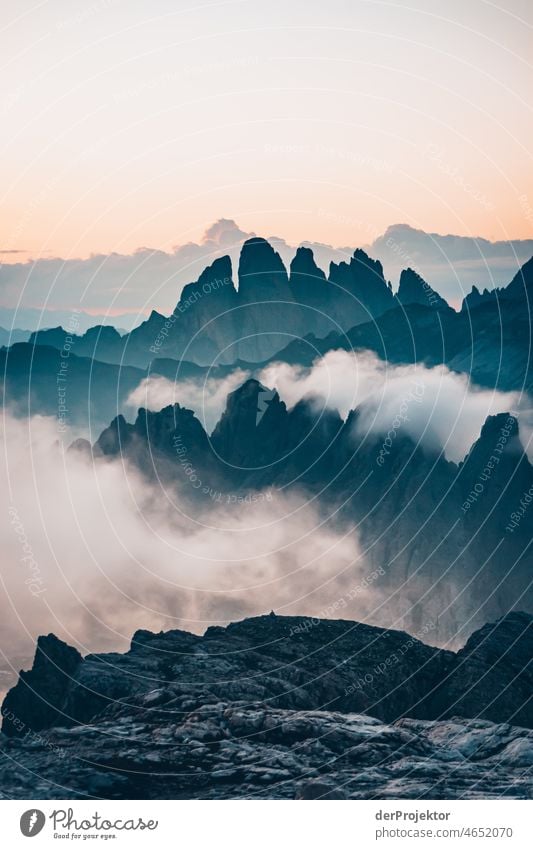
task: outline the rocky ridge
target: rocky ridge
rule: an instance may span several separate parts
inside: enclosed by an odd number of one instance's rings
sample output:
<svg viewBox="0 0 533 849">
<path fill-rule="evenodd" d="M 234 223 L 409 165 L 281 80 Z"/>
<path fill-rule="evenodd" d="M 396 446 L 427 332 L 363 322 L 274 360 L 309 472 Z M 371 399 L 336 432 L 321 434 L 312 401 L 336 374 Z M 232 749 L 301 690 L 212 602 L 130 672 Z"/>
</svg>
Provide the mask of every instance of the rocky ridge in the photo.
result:
<svg viewBox="0 0 533 849">
<path fill-rule="evenodd" d="M 33 670 L 23 675 L 4 701 L 0 759 L 1 790 L 9 798 L 443 798 L 529 798 L 533 790 L 533 616 L 515 612 L 475 633 L 458 654 L 427 646 L 412 635 L 342 620 L 325 620 L 269 615 L 210 629 L 201 637 L 177 630 L 164 633 L 136 632 L 128 653 L 81 656 L 53 636 L 40 638 Z"/>
</svg>

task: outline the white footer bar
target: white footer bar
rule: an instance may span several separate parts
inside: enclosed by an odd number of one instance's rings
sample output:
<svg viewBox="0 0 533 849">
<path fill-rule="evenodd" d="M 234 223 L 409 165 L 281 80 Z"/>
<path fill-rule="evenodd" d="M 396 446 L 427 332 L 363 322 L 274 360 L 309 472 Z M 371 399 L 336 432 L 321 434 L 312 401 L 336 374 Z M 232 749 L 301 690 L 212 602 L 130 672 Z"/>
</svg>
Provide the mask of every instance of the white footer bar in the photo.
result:
<svg viewBox="0 0 533 849">
<path fill-rule="evenodd" d="M 419 849 L 456 846 L 460 849 L 503 847 L 510 849 L 531 849 L 533 845 L 533 802 L 508 800 L 488 801 L 392 801 L 131 801 L 40 801 L 30 802 L 5 800 L 0 802 L 1 843 L 4 847 L 81 845 L 129 847 L 150 846 L 167 849 L 215 847 L 219 849 L 280 849 L 299 846 L 308 849 L 327 849 L 341 846 L 345 849 L 366 849 L 370 847 Z"/>
</svg>

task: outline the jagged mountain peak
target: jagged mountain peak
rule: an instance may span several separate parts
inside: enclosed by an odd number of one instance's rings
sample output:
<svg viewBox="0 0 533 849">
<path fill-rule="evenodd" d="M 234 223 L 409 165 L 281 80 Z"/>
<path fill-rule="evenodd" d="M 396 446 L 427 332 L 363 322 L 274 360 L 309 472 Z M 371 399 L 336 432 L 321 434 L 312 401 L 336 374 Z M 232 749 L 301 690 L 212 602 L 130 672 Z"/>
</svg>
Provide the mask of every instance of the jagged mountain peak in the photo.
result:
<svg viewBox="0 0 533 849">
<path fill-rule="evenodd" d="M 381 261 L 372 259 L 361 247 L 354 250 L 353 256 L 350 262 L 350 265 L 358 264 L 367 268 L 376 274 L 379 278 L 384 278 L 383 267 Z"/>
<path fill-rule="evenodd" d="M 479 436 L 472 445 L 462 464 L 469 469 L 471 474 L 477 474 L 478 468 L 482 468 L 490 458 L 496 458 L 491 465 L 489 479 L 497 478 L 501 473 L 502 460 L 509 459 L 514 463 L 521 462 L 523 458 L 527 463 L 527 457 L 524 453 L 520 438 L 519 421 L 509 411 L 488 416 L 482 426 Z"/>
<path fill-rule="evenodd" d="M 266 388 L 256 378 L 249 378 L 239 387 L 228 395 L 225 409 L 212 434 L 211 441 L 217 452 L 226 460 L 236 462 L 250 451 L 256 437 L 256 430 L 271 401 L 275 399 L 277 395 L 274 390 Z"/>
<path fill-rule="evenodd" d="M 250 274 L 261 273 L 276 273 L 286 276 L 286 269 L 280 255 L 267 240 L 261 237 L 253 237 L 245 242 L 242 247 L 239 260 L 239 281 L 244 277 Z"/>
<path fill-rule="evenodd" d="M 208 284 L 212 285 L 213 280 L 219 278 L 224 281 L 232 281 L 232 263 L 229 255 L 224 255 L 217 258 L 207 267 L 203 270 L 199 277 L 196 285 Z"/>
<path fill-rule="evenodd" d="M 463 299 L 462 310 L 467 311 L 488 303 L 502 302 L 523 303 L 525 310 L 530 313 L 533 296 L 533 256 L 521 266 L 509 284 L 505 287 L 495 288 L 491 290 L 485 288 L 481 294 L 477 286 L 473 286 L 471 292 Z"/>
<path fill-rule="evenodd" d="M 530 300 L 533 294 L 533 256 L 527 262 L 523 264 L 504 291 L 506 297 L 517 298 L 521 299 L 526 297 Z"/>
<path fill-rule="evenodd" d="M 272 309 L 276 316 L 274 322 L 276 329 L 284 327 L 291 318 L 283 312 L 283 305 L 275 302 L 294 300 L 289 285 L 287 271 L 279 254 L 265 238 L 255 237 L 246 241 L 241 249 L 238 272 L 239 287 L 238 293 L 241 303 L 247 305 L 245 309 L 263 310 L 265 323 L 273 318 Z M 258 319 L 252 319 L 256 332 L 260 329 Z M 246 311 L 239 317 L 244 321 L 248 315 Z"/>
<path fill-rule="evenodd" d="M 446 310 L 451 309 L 447 303 L 416 271 L 411 268 L 407 268 L 401 272 L 398 292 L 396 296 L 398 301 L 403 305 L 413 304 L 414 303 Z"/>
<path fill-rule="evenodd" d="M 113 341 L 120 338 L 120 334 L 116 329 L 116 328 L 110 325 L 97 325 L 86 330 L 85 338 L 88 342 L 93 341 Z"/>
<path fill-rule="evenodd" d="M 518 647 L 514 640 L 516 629 L 504 623 L 497 636 L 504 662 L 494 663 L 481 638 L 478 651 L 445 652 L 401 631 L 387 630 L 349 620 L 268 615 L 223 627 L 213 626 L 202 637 L 179 630 L 156 633 L 137 631 L 131 652 L 89 655 L 79 661 L 74 671 L 48 665 L 42 672 L 28 671 L 8 693 L 3 706 L 6 757 L 0 775 L 4 792 L 12 798 L 54 798 L 169 799 L 198 798 L 325 799 L 472 799 L 531 798 L 531 670 L 531 626 Z M 18 723 L 9 724 L 8 716 L 16 716 Z"/>
<path fill-rule="evenodd" d="M 297 250 L 295 255 L 290 264 L 290 276 L 291 284 L 293 284 L 295 275 L 307 276 L 325 282 L 326 276 L 322 269 L 316 263 L 312 249 L 301 245 Z"/>
<path fill-rule="evenodd" d="M 521 442 L 519 424 L 515 416 L 508 413 L 500 413 L 488 417 L 482 427 L 479 438 L 475 441 L 461 466 L 461 472 L 457 480 L 463 494 L 463 511 L 467 517 L 489 515 L 493 530 L 497 527 L 503 528 L 509 520 L 509 515 L 520 504 L 520 500 L 532 485 L 532 468 Z"/>
<path fill-rule="evenodd" d="M 354 253 L 349 262 L 331 263 L 329 271 L 329 280 L 335 287 L 337 291 L 337 296 L 341 298 L 342 306 L 338 316 L 342 316 L 342 310 L 359 314 L 359 322 L 365 322 L 382 313 L 394 306 L 394 297 L 384 277 L 381 262 L 373 260 L 361 249 L 357 249 Z"/>
<path fill-rule="evenodd" d="M 162 435 L 166 436 L 177 431 L 183 431 L 205 443 L 205 431 L 194 411 L 177 403 L 162 408 L 158 413 L 144 408 L 139 408 L 134 426 L 135 432 L 143 436 L 160 439 Z"/>
<path fill-rule="evenodd" d="M 31 721 L 31 727 L 35 730 L 40 730 L 62 722 L 63 717 L 61 707 L 62 696 L 83 659 L 77 649 L 69 645 L 52 633 L 38 637 L 32 669 L 26 672 L 21 670 L 18 685 L 9 692 L 3 704 L 9 709 L 12 705 L 17 705 L 17 711 L 11 714 L 6 710 L 2 711 L 3 718 L 2 729 L 3 733 L 12 736 L 21 735 L 20 722 Z"/>
<path fill-rule="evenodd" d="M 293 493 L 307 492 L 322 510 L 335 507 L 334 514 L 346 521 L 354 524 L 375 565 L 378 557 L 394 563 L 386 579 L 395 591 L 421 562 L 425 564 L 423 578 L 431 587 L 442 573 L 442 562 L 454 562 L 454 576 L 442 580 L 445 591 L 455 582 L 462 586 L 472 578 L 472 588 L 452 599 L 439 623 L 442 634 L 449 635 L 476 604 L 474 619 L 497 617 L 519 599 L 526 608 L 531 604 L 530 557 L 525 557 L 496 598 L 485 598 L 484 581 L 498 581 L 529 538 L 529 522 L 525 520 L 507 528 L 521 501 L 533 486 L 533 468 L 521 445 L 516 417 L 506 412 L 489 417 L 462 464 L 446 461 L 439 441 L 431 442 L 428 433 L 418 442 L 406 430 L 398 429 L 394 437 L 365 424 L 364 410 L 353 410 L 344 423 L 338 412 L 323 408 L 323 402 L 305 397 L 289 410 L 276 392 L 252 377 L 228 395 L 226 408 L 209 439 L 193 412 L 175 405 L 157 413 L 140 412 L 134 426 L 118 418 L 98 440 L 104 454 L 120 454 L 154 479 L 154 472 L 173 485 L 183 479 L 183 456 L 199 472 L 202 480 L 218 491 L 244 494 L 278 489 Z M 180 498 L 196 498 L 197 492 L 190 487 L 180 490 Z M 427 603 L 436 617 L 438 603 L 429 599 Z M 443 539 L 442 549 L 435 550 L 435 539 Z M 482 563 L 484 576 L 476 578 Z"/>
<path fill-rule="evenodd" d="M 512 709 L 520 708 L 523 725 L 533 727 L 533 713 L 527 698 L 513 706 L 512 699 L 500 700 L 502 687 L 510 688 L 515 700 L 526 693 L 531 683 L 531 673 L 527 668 L 533 636 L 533 616 L 518 611 L 480 628 L 458 653 L 442 650 L 402 631 L 377 627 L 352 620 L 270 615 L 257 616 L 222 626 L 209 627 L 202 637 L 179 630 L 155 633 L 136 631 L 130 652 L 81 656 L 77 650 L 53 635 L 39 639 L 33 669 L 22 673 L 17 684 L 10 690 L 3 704 L 3 732 L 12 738 L 23 736 L 17 726 L 5 717 L 9 710 L 34 730 L 89 722 L 118 700 L 128 704 L 140 693 L 153 698 L 146 703 L 155 707 L 154 682 L 160 675 L 166 686 L 181 687 L 197 706 L 215 703 L 230 677 L 236 702 L 254 701 L 255 681 L 259 676 L 266 695 L 265 701 L 308 710 L 327 711 L 333 698 L 336 710 L 347 713 L 362 712 L 391 722 L 401 716 L 415 716 L 429 721 L 451 712 L 466 678 L 473 678 L 466 699 L 455 715 L 477 717 L 481 714 L 498 722 L 512 721 Z M 347 685 L 360 672 L 366 673 L 397 651 L 403 659 L 391 684 L 387 676 L 369 675 L 369 682 L 361 675 L 361 687 L 350 689 Z M 209 660 L 211 674 L 207 681 L 203 664 L 198 664 L 198 647 Z M 494 667 L 495 656 L 505 658 L 505 665 Z M 287 679 L 280 691 L 280 674 Z M 409 652 L 401 651 L 407 643 Z"/>
</svg>

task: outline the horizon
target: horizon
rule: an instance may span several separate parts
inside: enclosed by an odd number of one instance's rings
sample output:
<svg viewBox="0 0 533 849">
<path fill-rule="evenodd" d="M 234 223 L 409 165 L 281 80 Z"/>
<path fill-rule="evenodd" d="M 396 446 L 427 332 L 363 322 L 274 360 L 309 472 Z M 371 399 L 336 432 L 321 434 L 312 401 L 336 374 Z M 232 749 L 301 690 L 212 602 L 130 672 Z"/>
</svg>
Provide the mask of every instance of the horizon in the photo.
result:
<svg viewBox="0 0 533 849">
<path fill-rule="evenodd" d="M 154 310 L 169 315 L 175 308 L 184 286 L 196 280 L 205 269 L 221 256 L 230 256 L 233 283 L 238 289 L 238 263 L 243 244 L 249 239 L 264 238 L 280 256 L 287 270 L 299 246 L 311 248 L 317 266 L 328 276 L 331 264 L 349 261 L 356 250 L 363 250 L 371 258 L 381 262 L 385 277 L 396 292 L 402 271 L 411 268 L 457 311 L 474 286 L 479 290 L 506 287 L 520 269 L 533 255 L 533 239 L 494 242 L 451 234 L 430 233 L 403 223 L 390 225 L 369 244 L 337 246 L 306 240 L 293 245 L 280 235 L 262 235 L 252 231 L 247 232 L 233 219 L 224 218 L 211 223 L 199 241 L 176 245 L 169 253 L 156 248 L 140 247 L 130 254 L 97 254 L 84 258 L 51 257 L 22 262 L 0 263 L 0 327 L 35 329 L 43 326 L 40 317 L 59 315 L 60 324 L 69 319 L 64 314 L 78 313 L 90 323 L 92 317 L 107 320 L 121 319 L 121 328 L 128 330 Z"/>
<path fill-rule="evenodd" d="M 167 246 L 144 244 L 140 243 L 128 251 L 92 251 L 88 253 L 81 253 L 68 257 L 60 254 L 40 255 L 32 255 L 20 260 L 20 255 L 30 252 L 11 250 L 0 250 L 0 267 L 14 265 L 33 265 L 38 262 L 56 261 L 69 262 L 84 261 L 113 255 L 131 257 L 143 253 L 161 253 L 171 257 L 190 245 L 201 245 L 209 241 L 208 233 L 222 223 L 231 223 L 245 235 L 241 240 L 227 246 L 231 248 L 242 245 L 248 238 L 263 238 L 275 246 L 276 242 L 281 241 L 295 250 L 299 247 L 316 244 L 337 251 L 352 251 L 361 249 L 367 252 L 371 250 L 373 242 L 347 244 L 328 242 L 320 238 L 311 243 L 306 237 L 293 245 L 285 236 L 275 232 L 276 224 L 268 225 L 264 232 L 246 231 L 241 229 L 239 221 L 223 216 L 210 224 L 203 232 L 196 233 L 187 241 Z M 414 233 L 421 233 L 432 238 L 448 238 L 469 239 L 475 242 L 484 242 L 492 245 L 531 242 L 533 248 L 533 227 L 529 235 L 513 236 L 503 239 L 490 238 L 479 234 L 460 234 L 449 229 L 439 232 L 426 230 L 422 227 L 414 227 L 403 220 L 387 224 L 380 233 L 376 232 L 374 240 L 385 236 L 391 231 L 403 230 Z"/>
</svg>

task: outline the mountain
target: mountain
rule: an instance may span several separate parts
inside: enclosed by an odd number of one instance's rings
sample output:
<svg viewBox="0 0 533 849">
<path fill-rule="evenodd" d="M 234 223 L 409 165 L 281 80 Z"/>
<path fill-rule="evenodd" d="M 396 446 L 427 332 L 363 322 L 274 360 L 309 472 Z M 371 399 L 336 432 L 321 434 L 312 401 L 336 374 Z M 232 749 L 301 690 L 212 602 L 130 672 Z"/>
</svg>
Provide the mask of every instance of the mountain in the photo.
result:
<svg viewBox="0 0 533 849">
<path fill-rule="evenodd" d="M 68 265 L 69 260 L 57 265 L 54 274 L 50 275 L 49 284 L 53 291 L 43 289 L 49 293 L 47 305 L 42 308 L 23 307 L 19 305 L 15 308 L 0 306 L 0 324 L 5 328 L 21 326 L 29 329 L 20 333 L 27 333 L 25 340 L 19 339 L 15 341 L 27 341 L 31 333 L 38 328 L 45 329 L 60 325 L 64 327 L 75 325 L 77 332 L 82 333 L 94 326 L 103 325 L 123 328 L 122 333 L 127 332 L 137 325 L 143 316 L 142 312 L 133 311 L 125 313 L 85 312 L 80 307 L 71 309 L 55 309 L 47 306 L 56 291 L 53 285 L 54 281 Z M 28 277 L 29 266 L 23 263 L 15 265 L 0 265 L 0 278 L 12 296 L 6 298 L 6 289 L 3 290 L 5 299 L 18 304 L 21 288 L 25 295 L 35 282 L 37 275 Z M 72 290 L 69 286 L 65 292 L 65 301 L 72 300 Z M 42 297 L 42 290 L 36 289 L 34 301 L 38 302 Z M 31 263 L 32 270 L 36 271 L 40 261 Z M 91 282 L 88 278 L 85 285 Z"/>
<path fill-rule="evenodd" d="M 384 278 L 382 264 L 358 249 L 348 262 L 331 263 L 328 277 L 319 269 L 309 248 L 299 248 L 287 272 L 278 252 L 265 240 L 254 236 L 242 245 L 238 273 L 238 288 L 234 285 L 230 257 L 221 257 L 204 270 L 197 281 L 186 286 L 173 313 L 169 317 L 155 311 L 138 328 L 123 336 L 109 327 L 94 328 L 79 338 L 57 328 L 32 334 L 32 343 L 63 348 L 68 337 L 78 356 L 87 356 L 104 362 L 130 364 L 144 369 L 161 358 L 190 361 L 208 367 L 236 364 L 243 361 L 256 366 L 275 360 L 307 365 L 327 351 L 337 349 L 374 351 L 384 360 L 397 363 L 423 362 L 429 365 L 447 364 L 454 371 L 468 373 L 477 384 L 504 390 L 531 388 L 533 382 L 529 351 L 533 273 L 533 259 L 526 262 L 507 287 L 481 293 L 475 288 L 466 296 L 459 314 L 450 308 L 444 299 L 411 268 L 401 272 L 399 289 L 395 296 Z"/>
<path fill-rule="evenodd" d="M 332 332 L 322 339 L 312 335 L 290 343 L 270 360 L 307 366 L 330 350 L 372 351 L 385 361 L 398 364 L 424 363 L 429 366 L 444 364 L 454 371 L 470 375 L 472 381 L 479 385 L 504 391 L 519 390 L 532 391 L 533 375 L 530 352 L 532 291 L 533 287 L 533 262 L 529 261 L 506 289 L 481 294 L 475 290 L 467 296 L 459 313 L 448 308 L 431 289 L 410 272 L 404 272 L 409 283 L 404 284 L 395 299 L 403 302 L 369 322 L 357 325 L 345 333 Z"/>
<path fill-rule="evenodd" d="M 447 303 L 439 294 L 414 271 L 409 268 L 402 271 L 400 276 L 399 287 L 396 297 L 397 301 L 404 306 L 412 304 L 419 304 L 423 306 L 429 306 L 438 309 L 451 311 L 451 307 Z"/>
<path fill-rule="evenodd" d="M 82 656 L 53 635 L 39 638 L 33 668 L 21 676 L 3 701 L 0 773 L 3 791 L 11 798 L 410 798 L 529 798 L 532 790 L 533 723 L 532 698 L 533 617 L 516 612 L 476 632 L 458 654 L 430 647 L 409 634 L 349 621 L 283 617 L 273 614 L 210 628 L 201 637 L 177 629 L 165 633 L 135 632 L 129 652 Z"/>
<path fill-rule="evenodd" d="M 311 310 L 323 309 L 323 299 L 326 288 L 326 275 L 316 263 L 312 250 L 307 247 L 299 247 L 290 265 L 290 286 L 295 300 Z"/>
<path fill-rule="evenodd" d="M 125 363 L 144 368 L 156 357 L 191 360 L 204 365 L 233 363 L 237 359 L 260 362 L 271 356 L 291 340 L 312 333 L 324 335 L 332 331 L 345 331 L 357 324 L 379 315 L 395 304 L 392 291 L 385 281 L 381 264 L 372 260 L 361 250 L 356 250 L 349 262 L 331 263 L 329 279 L 317 268 L 308 249 L 299 249 L 292 263 L 290 278 L 279 255 L 265 239 L 255 237 L 246 241 L 241 250 L 238 269 L 238 290 L 233 282 L 231 261 L 228 255 L 217 259 L 203 271 L 197 281 L 184 287 L 177 305 L 170 317 L 153 311 L 147 320 L 128 334 L 121 336 L 108 327 L 96 328 L 74 339 L 77 355 L 92 357 L 106 362 Z M 33 333 L 30 342 L 63 348 L 67 334 L 54 329 Z"/>
<path fill-rule="evenodd" d="M 19 416 L 46 415 L 57 418 L 62 430 L 67 425 L 94 435 L 99 434 L 113 418 L 125 410 L 128 397 L 148 375 L 163 375 L 175 380 L 177 373 L 182 380 L 202 378 L 205 370 L 192 363 L 156 359 L 149 370 L 99 361 L 86 356 L 79 356 L 71 342 L 62 349 L 52 346 L 19 343 L 0 351 L 0 368 L 3 374 L 2 404 Z M 226 368 L 212 370 L 212 376 L 221 377 L 227 373 Z M 66 411 L 58 407 L 67 407 Z"/>
<path fill-rule="evenodd" d="M 0 325 L 7 327 L 17 325 L 34 329 L 68 324 L 75 312 L 82 332 L 92 325 L 112 323 L 129 331 L 145 317 L 147 292 L 151 293 L 151 306 L 161 314 L 169 314 L 183 287 L 197 278 L 204 267 L 218 257 L 228 254 L 236 269 L 242 244 L 256 234 L 244 231 L 234 220 L 221 219 L 212 225 L 198 243 L 188 242 L 168 251 L 142 247 L 127 256 L 116 252 L 85 258 L 42 258 L 0 266 Z M 533 239 L 493 241 L 482 238 L 440 234 L 416 229 L 406 224 L 399 223 L 391 226 L 363 250 L 382 263 L 387 278 L 395 285 L 403 269 L 410 265 L 451 303 L 458 304 L 473 285 L 481 289 L 500 287 L 513 277 L 519 266 L 533 255 Z M 355 245 L 334 247 L 325 243 L 304 241 L 301 246 L 312 250 L 317 265 L 324 270 L 353 256 Z M 287 269 L 298 250 L 278 236 L 268 235 L 268 240 L 280 255 Z M 112 302 L 115 315 L 103 314 L 102 306 Z M 43 292 L 48 296 L 43 305 Z"/>
<path fill-rule="evenodd" d="M 380 262 L 372 259 L 361 249 L 357 249 L 349 262 L 331 263 L 330 267 L 329 280 L 336 288 L 333 298 L 335 316 L 341 327 L 345 329 L 386 312 L 393 304 L 392 287 L 386 283 L 383 272 L 383 268 Z"/>
</svg>

